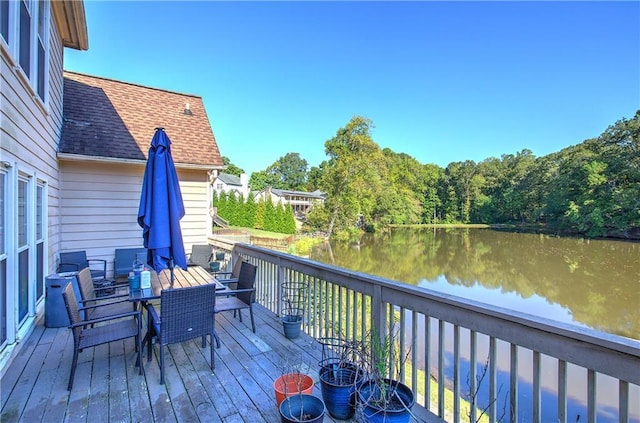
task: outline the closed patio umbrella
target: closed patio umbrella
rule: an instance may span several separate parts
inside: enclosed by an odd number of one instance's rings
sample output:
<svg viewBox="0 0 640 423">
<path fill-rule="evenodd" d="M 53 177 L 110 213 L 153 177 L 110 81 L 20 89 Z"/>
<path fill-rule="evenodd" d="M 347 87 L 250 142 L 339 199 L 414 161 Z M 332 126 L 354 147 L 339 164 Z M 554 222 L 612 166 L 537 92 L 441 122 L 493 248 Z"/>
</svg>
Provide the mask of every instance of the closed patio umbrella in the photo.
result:
<svg viewBox="0 0 640 423">
<path fill-rule="evenodd" d="M 180 226 L 180 220 L 185 214 L 184 207 L 175 166 L 171 155 L 170 140 L 163 128 L 156 128 L 150 147 L 143 180 L 138 216 L 138 223 L 143 229 L 144 246 L 148 249 L 147 263 L 158 273 L 167 268 L 171 269 L 171 283 L 173 283 L 173 269 L 175 265 L 187 270 L 187 263 Z"/>
</svg>

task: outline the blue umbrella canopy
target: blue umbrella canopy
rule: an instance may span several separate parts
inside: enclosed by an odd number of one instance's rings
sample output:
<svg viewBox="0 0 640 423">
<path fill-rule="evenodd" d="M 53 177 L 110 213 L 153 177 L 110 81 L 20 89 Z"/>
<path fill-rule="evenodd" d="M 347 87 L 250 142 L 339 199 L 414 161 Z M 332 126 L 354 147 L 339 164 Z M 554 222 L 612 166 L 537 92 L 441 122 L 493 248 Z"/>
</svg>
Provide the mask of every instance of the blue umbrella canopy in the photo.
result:
<svg viewBox="0 0 640 423">
<path fill-rule="evenodd" d="M 167 268 L 173 269 L 174 265 L 187 270 L 187 263 L 181 231 L 180 220 L 185 214 L 183 202 L 178 179 L 170 148 L 171 141 L 162 128 L 156 128 L 150 147 L 144 175 L 138 215 L 138 223 L 143 229 L 144 246 L 148 249 L 148 263 L 157 273 Z"/>
</svg>

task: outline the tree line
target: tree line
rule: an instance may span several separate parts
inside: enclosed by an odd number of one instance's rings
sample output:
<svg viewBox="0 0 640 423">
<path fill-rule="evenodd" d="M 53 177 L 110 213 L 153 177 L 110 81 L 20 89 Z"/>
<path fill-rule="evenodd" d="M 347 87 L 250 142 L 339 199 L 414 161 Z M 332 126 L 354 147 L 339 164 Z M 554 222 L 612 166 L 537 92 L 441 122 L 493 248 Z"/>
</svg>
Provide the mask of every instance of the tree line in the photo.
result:
<svg viewBox="0 0 640 423">
<path fill-rule="evenodd" d="M 294 215 L 290 205 L 285 206 L 281 204 L 275 205 L 270 201 L 259 200 L 257 203 L 252 193 L 246 199 L 234 194 L 222 193 L 218 196 L 214 191 L 212 205 L 217 208 L 217 214 L 224 219 L 228 221 L 230 225 L 234 226 L 254 228 L 274 232 L 289 234 L 294 234 L 296 231 L 296 225 Z"/>
<path fill-rule="evenodd" d="M 536 157 L 527 149 L 511 154 L 488 158 L 478 163 L 472 160 L 453 162 L 443 168 L 434 164 L 423 164 L 405 153 L 397 153 L 387 148 L 381 149 L 372 138 L 373 121 L 361 116 L 355 116 L 330 139 L 325 142 L 325 152 L 328 158 L 317 167 L 308 168 L 307 163 L 298 153 L 288 153 L 266 169 L 251 175 L 250 184 L 252 191 L 270 186 L 275 188 L 308 191 L 320 190 L 326 193 L 326 201 L 313 209 L 305 222 L 310 230 L 349 235 L 358 230 L 372 230 L 392 224 L 475 223 L 498 224 L 505 223 L 542 224 L 551 229 L 594 237 L 605 236 L 640 237 L 640 109 L 631 120 L 622 118 L 597 137 L 544 156 Z M 233 165 L 235 173 L 243 171 Z"/>
</svg>

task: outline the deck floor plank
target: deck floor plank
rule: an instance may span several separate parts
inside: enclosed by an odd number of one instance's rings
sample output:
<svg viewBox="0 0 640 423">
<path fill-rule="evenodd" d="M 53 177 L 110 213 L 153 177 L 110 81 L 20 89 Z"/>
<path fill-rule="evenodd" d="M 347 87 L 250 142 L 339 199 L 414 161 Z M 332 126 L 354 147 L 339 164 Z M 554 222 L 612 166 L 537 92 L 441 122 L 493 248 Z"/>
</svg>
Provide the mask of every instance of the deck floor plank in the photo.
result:
<svg viewBox="0 0 640 423">
<path fill-rule="evenodd" d="M 280 319 L 261 306 L 255 306 L 256 333 L 251 332 L 249 315 L 245 310 L 242 322 L 231 313 L 216 315 L 216 327 L 222 343 L 221 348 L 215 350 L 215 370 L 211 372 L 209 358 L 209 344 L 202 350 L 200 338 L 165 348 L 165 385 L 160 385 L 159 347 L 154 344 L 150 363 L 146 361 L 146 345 L 143 358 L 144 375 L 138 375 L 134 340 L 130 339 L 88 349 L 80 353 L 72 391 L 66 391 L 73 353 L 73 337 L 67 328 L 46 328 L 41 321 L 27 340 L 1 379 L 2 406 L 0 420 L 5 423 L 41 421 L 45 422 L 92 423 L 115 421 L 148 422 L 218 421 L 226 423 L 255 422 L 271 423 L 280 421 L 273 390 L 273 381 L 282 373 L 286 363 L 294 365 L 301 362 L 315 380 L 314 395 L 321 396 L 317 373 L 321 352 L 321 344 L 304 334 L 294 340 L 285 339 Z M 337 422 L 326 414 L 324 422 Z"/>
</svg>

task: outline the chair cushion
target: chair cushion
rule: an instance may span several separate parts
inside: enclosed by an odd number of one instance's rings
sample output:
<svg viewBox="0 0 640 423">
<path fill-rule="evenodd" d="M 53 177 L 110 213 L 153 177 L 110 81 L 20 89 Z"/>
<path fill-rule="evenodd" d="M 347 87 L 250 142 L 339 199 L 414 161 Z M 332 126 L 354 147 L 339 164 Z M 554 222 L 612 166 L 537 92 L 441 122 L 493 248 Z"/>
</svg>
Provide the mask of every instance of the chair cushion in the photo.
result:
<svg viewBox="0 0 640 423">
<path fill-rule="evenodd" d="M 215 305 L 215 313 L 226 311 L 230 311 L 231 310 L 248 308 L 251 306 L 242 301 L 235 297 L 217 297 Z"/>
</svg>

